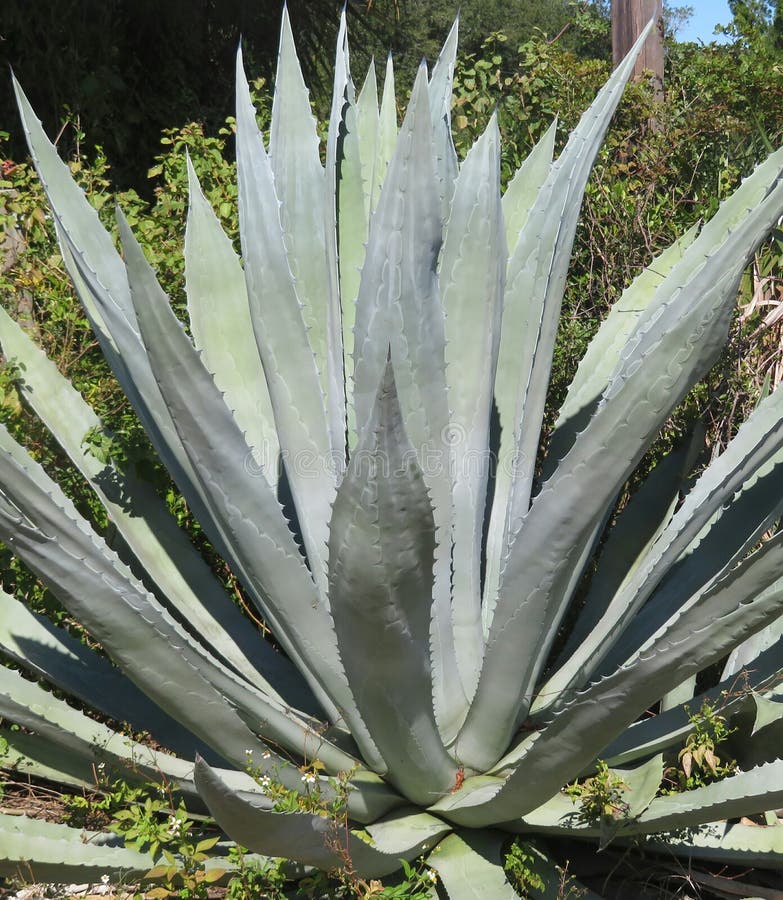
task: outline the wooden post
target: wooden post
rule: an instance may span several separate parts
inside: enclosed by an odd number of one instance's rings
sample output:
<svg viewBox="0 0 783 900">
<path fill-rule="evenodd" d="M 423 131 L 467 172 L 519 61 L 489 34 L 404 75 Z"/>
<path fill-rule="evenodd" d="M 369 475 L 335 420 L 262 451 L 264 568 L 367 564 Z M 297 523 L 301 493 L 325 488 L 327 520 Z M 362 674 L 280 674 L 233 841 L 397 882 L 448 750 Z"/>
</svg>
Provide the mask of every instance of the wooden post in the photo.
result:
<svg viewBox="0 0 783 900">
<path fill-rule="evenodd" d="M 656 26 L 646 42 L 635 64 L 634 77 L 640 77 L 644 71 L 651 71 L 656 100 L 663 100 L 663 74 L 664 70 L 662 0 L 612 0 L 611 9 L 613 62 L 615 68 L 627 53 L 650 18 L 655 17 Z"/>
</svg>

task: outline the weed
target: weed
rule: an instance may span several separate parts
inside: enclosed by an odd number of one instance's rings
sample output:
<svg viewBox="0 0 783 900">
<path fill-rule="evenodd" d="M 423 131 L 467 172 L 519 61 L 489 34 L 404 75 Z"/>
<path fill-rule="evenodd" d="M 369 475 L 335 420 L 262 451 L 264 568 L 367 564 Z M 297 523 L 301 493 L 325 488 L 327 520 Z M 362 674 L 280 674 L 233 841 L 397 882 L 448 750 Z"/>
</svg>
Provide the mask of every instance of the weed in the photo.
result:
<svg viewBox="0 0 783 900">
<path fill-rule="evenodd" d="M 678 766 L 666 769 L 665 778 L 676 791 L 692 790 L 720 780 L 734 774 L 737 765 L 735 760 L 722 757 L 717 748 L 736 730 L 728 725 L 724 716 L 720 714 L 717 708 L 705 700 L 702 704 L 699 713 L 691 714 L 690 709 L 686 706 L 693 729 L 689 734 L 683 747 L 678 754 Z"/>
<path fill-rule="evenodd" d="M 590 825 L 613 824 L 627 817 L 629 813 L 629 807 L 623 796 L 624 791 L 628 789 L 628 785 L 610 769 L 606 761 L 598 760 L 596 774 L 581 782 L 575 782 L 564 789 L 564 793 L 578 803 L 578 809 L 574 817 L 577 824 Z"/>
<path fill-rule="evenodd" d="M 585 889 L 575 883 L 573 876 L 568 873 L 568 863 L 563 867 L 556 867 L 557 881 L 553 882 L 552 877 L 546 882 L 541 873 L 541 864 L 545 857 L 534 845 L 517 838 L 510 847 L 505 857 L 504 867 L 509 880 L 520 897 L 533 899 L 541 895 L 556 898 L 556 900 L 578 900 L 585 895 Z M 553 894 L 554 889 L 557 893 Z"/>
<path fill-rule="evenodd" d="M 544 892 L 546 885 L 542 878 L 535 870 L 536 857 L 534 848 L 528 843 L 517 839 L 511 846 L 505 858 L 505 869 L 509 879 L 517 892 L 523 897 L 528 896 L 530 890 Z"/>
<path fill-rule="evenodd" d="M 208 896 L 206 890 L 209 885 L 223 878 L 227 869 L 203 865 L 210 859 L 208 852 L 218 843 L 219 835 L 197 840 L 186 837 L 190 830 L 179 816 L 172 816 L 169 820 L 169 830 L 176 848 L 176 852 L 172 849 L 163 848 L 162 853 L 165 863 L 155 867 L 146 874 L 146 879 L 159 880 L 161 884 L 145 892 L 145 897 L 154 900 L 171 897 L 188 898 L 198 898 Z"/>
<path fill-rule="evenodd" d="M 284 888 L 287 879 L 284 869 L 284 861 L 249 857 L 245 848 L 234 845 L 228 850 L 228 860 L 232 868 L 232 875 L 227 887 L 225 900 L 247 900 L 247 898 L 264 896 L 268 900 L 282 900 L 286 896 Z"/>
<path fill-rule="evenodd" d="M 117 779 L 109 783 L 104 774 L 103 764 L 94 767 L 96 792 L 82 795 L 67 795 L 63 798 L 65 806 L 65 819 L 68 823 L 79 827 L 100 829 L 113 822 L 117 814 L 134 804 L 138 804 L 149 792 L 149 786 L 131 785 L 124 779 Z"/>
</svg>

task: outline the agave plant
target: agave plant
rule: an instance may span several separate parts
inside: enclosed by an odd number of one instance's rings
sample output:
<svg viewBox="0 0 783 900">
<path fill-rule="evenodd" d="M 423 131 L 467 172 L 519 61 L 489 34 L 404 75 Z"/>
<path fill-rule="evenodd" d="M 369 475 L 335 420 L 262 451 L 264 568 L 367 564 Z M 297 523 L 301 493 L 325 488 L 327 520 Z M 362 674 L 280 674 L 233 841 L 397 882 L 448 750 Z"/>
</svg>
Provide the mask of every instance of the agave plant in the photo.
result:
<svg viewBox="0 0 783 900">
<path fill-rule="evenodd" d="M 595 99 L 555 161 L 553 124 L 501 195 L 499 130 L 495 116 L 460 164 L 451 141 L 449 109 L 457 38 L 455 25 L 430 76 L 422 64 L 399 131 L 389 62 L 379 106 L 374 69 L 355 96 L 342 20 L 324 163 L 288 20 L 284 17 L 268 147 L 259 131 L 240 55 L 237 66 L 237 148 L 241 258 L 223 231 L 189 164 L 190 198 L 184 253 L 190 332 L 180 323 L 124 218 L 117 210 L 120 254 L 16 86 L 32 156 L 49 198 L 65 264 L 106 358 L 192 511 L 276 637 L 271 645 L 237 609 L 148 482 L 88 452 L 84 436 L 104 427 L 93 411 L 7 314 L 0 315 L 2 351 L 20 367 L 19 389 L 99 497 L 121 541 L 115 553 L 29 454 L 0 429 L 0 536 L 100 644 L 110 661 L 74 641 L 10 596 L 2 595 L 2 652 L 40 680 L 0 667 L 0 715 L 24 728 L 7 732 L 6 765 L 79 786 L 97 761 L 129 777 L 166 778 L 195 803 L 199 797 L 230 838 L 257 853 L 379 878 L 424 855 L 452 897 L 512 896 L 500 851 L 512 834 L 619 842 L 641 838 L 687 855 L 779 866 L 783 829 L 726 822 L 783 806 L 783 766 L 774 751 L 783 650 L 778 622 L 783 606 L 783 534 L 768 535 L 783 511 L 783 391 L 766 396 L 721 454 L 692 479 L 693 454 L 686 447 L 662 459 L 618 512 L 618 497 L 673 409 L 715 360 L 726 338 L 738 282 L 751 254 L 783 213 L 783 150 L 763 162 L 709 221 L 664 252 L 628 287 L 588 347 L 542 455 L 539 449 L 556 331 L 581 200 L 592 164 L 647 31 Z M 150 859 L 99 834 L 0 816 L 5 871 L 28 859 L 38 877 L 145 870 Z M 664 759 L 676 759 L 690 728 L 686 705 L 707 700 L 748 728 L 736 774 L 692 791 L 660 795 Z M 598 770 L 609 771 L 618 808 L 596 813 L 563 787 Z M 533 857 L 538 876 L 556 892 L 557 860 L 540 849 Z M 104 724 L 107 718 L 153 734 L 157 751 Z M 41 680 L 104 715 L 91 718 L 48 691 Z M 342 796 L 346 812 L 338 827 L 321 809 Z M 722 661 L 722 676 L 696 681 Z"/>
</svg>

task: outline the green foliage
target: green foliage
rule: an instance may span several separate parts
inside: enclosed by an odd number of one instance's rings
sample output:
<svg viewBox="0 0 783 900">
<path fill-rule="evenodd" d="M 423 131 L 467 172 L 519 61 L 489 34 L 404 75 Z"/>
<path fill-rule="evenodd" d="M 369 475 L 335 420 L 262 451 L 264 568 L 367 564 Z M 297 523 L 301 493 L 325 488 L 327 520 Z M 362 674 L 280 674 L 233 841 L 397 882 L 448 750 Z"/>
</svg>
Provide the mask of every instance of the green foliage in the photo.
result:
<svg viewBox="0 0 783 900">
<path fill-rule="evenodd" d="M 66 821 L 81 828 L 102 828 L 121 836 L 128 848 L 149 853 L 157 865 L 144 874 L 144 882 L 152 882 L 152 886 L 146 885 L 141 896 L 148 898 L 178 897 L 183 899 L 206 897 L 209 885 L 225 878 L 228 869 L 215 865 L 205 866 L 214 856 L 213 852 L 220 835 L 209 834 L 191 818 L 182 799 L 177 798 L 166 783 L 129 783 L 124 777 L 107 782 L 102 764 L 97 767 L 97 790 L 86 794 L 65 796 Z M 259 881 L 251 866 L 245 866 L 240 852 L 236 848 L 232 857 L 228 857 L 233 879 L 239 881 L 233 892 Z M 274 881 L 273 874 L 269 872 L 269 880 Z"/>
<path fill-rule="evenodd" d="M 704 700 L 698 713 L 691 714 L 690 709 L 686 706 L 693 729 L 689 734 L 682 749 L 678 753 L 678 768 L 668 770 L 669 774 L 677 779 L 677 790 L 690 790 L 710 784 L 728 777 L 737 771 L 736 761 L 722 755 L 718 748 L 737 730 L 728 724 L 725 718 L 715 706 Z"/>
<path fill-rule="evenodd" d="M 779 0 L 729 0 L 729 8 L 733 17 L 729 24 L 718 29 L 719 32 L 724 34 L 746 49 L 752 50 L 756 54 L 771 58 L 783 48 L 783 23 Z"/>
<path fill-rule="evenodd" d="M 626 799 L 628 786 L 616 773 L 612 772 L 605 760 L 597 760 L 596 773 L 585 780 L 567 785 L 563 792 L 577 802 L 579 808 L 575 819 L 585 825 L 613 824 L 628 817 L 629 807 Z"/>
<path fill-rule="evenodd" d="M 49 128 L 55 131 L 63 107 L 79 121 L 81 135 L 67 131 L 60 138 L 66 153 L 96 144 L 105 148 L 115 163 L 114 182 L 148 193 L 150 185 L 139 176 L 156 153 L 161 132 L 173 122 L 204 121 L 212 132 L 223 124 L 225 98 L 230 95 L 230 60 L 240 38 L 253 67 L 269 78 L 274 70 L 282 4 L 234 0 L 172 0 L 164 5 L 123 0 L 108 4 L 92 0 L 59 0 L 45 5 L 10 6 L 4 19 L 0 59 L 4 72 L 11 66 L 22 82 L 34 86 L 36 104 Z M 512 7 L 497 0 L 469 0 L 458 5 L 448 0 L 424 3 L 412 0 L 378 0 L 348 4 L 351 27 L 356 37 L 358 68 L 366 68 L 372 55 L 381 60 L 391 50 L 405 60 L 404 84 L 410 87 L 418 59 L 434 54 L 460 5 L 465 47 L 475 51 L 488 31 L 505 27 L 511 39 L 510 57 L 518 45 L 542 32 L 550 40 L 565 29 L 559 40 L 586 54 L 609 51 L 606 38 L 607 4 L 543 0 L 518 0 Z M 342 4 L 331 0 L 290 0 L 287 6 L 299 38 L 302 63 L 322 113 L 328 108 L 331 73 L 324 61 L 332 57 L 332 34 Z M 0 122 L 16 122 L 11 91 L 0 91 Z M 15 129 L 10 155 L 14 160 L 23 158 L 24 136 Z M 603 22 L 603 32 L 597 39 L 588 23 Z"/>
<path fill-rule="evenodd" d="M 498 0 L 469 1 L 459 5 L 460 23 L 460 45 L 464 56 L 480 56 L 488 34 L 502 32 L 506 38 L 498 48 L 501 68 L 512 71 L 518 63 L 518 49 L 530 42 L 546 45 L 555 45 L 581 57 L 609 57 L 610 51 L 608 3 L 582 0 L 520 0 L 511 5 Z M 364 15 L 357 10 L 357 18 L 364 18 L 368 26 L 377 21 L 377 31 L 359 44 L 356 51 L 358 72 L 367 66 L 371 55 L 381 60 L 390 49 L 400 61 L 398 73 L 402 86 L 408 90 L 413 81 L 416 63 L 422 57 L 435 58 L 455 13 L 455 5 L 449 0 L 436 0 L 426 3 L 402 1 L 398 18 L 386 15 L 380 10 L 374 21 L 372 7 Z"/>
<path fill-rule="evenodd" d="M 149 794 L 151 790 L 158 794 L 157 785 L 153 789 L 148 785 L 131 784 L 124 778 L 115 779 L 109 783 L 105 777 L 105 764 L 101 763 L 96 766 L 96 783 L 97 791 L 81 794 L 66 795 L 64 799 L 66 821 L 74 825 L 87 828 L 99 828 L 107 825 L 114 820 L 116 814 L 132 805 L 139 805 Z"/>
<path fill-rule="evenodd" d="M 372 898 L 376 900 L 427 900 L 432 897 L 433 888 L 437 883 L 437 874 L 422 862 L 413 865 L 401 859 L 401 873 L 396 877 L 382 881 L 376 878 L 364 879 L 347 869 L 336 871 L 330 874 L 314 872 L 299 881 L 298 888 L 301 896 L 329 900 L 365 900 Z"/>
<path fill-rule="evenodd" d="M 535 871 L 536 851 L 531 845 L 517 837 L 511 845 L 506 855 L 504 866 L 510 880 L 518 894 L 522 897 L 530 896 L 530 891 L 543 892 L 547 886 L 539 874 Z"/>
<path fill-rule="evenodd" d="M 247 751 L 247 771 L 257 783 L 262 793 L 272 801 L 274 809 L 279 812 L 310 812 L 331 820 L 337 829 L 344 829 L 347 821 L 347 801 L 352 772 L 341 772 L 332 777 L 322 778 L 325 766 L 317 757 L 297 769 L 299 785 L 294 789 L 286 786 L 282 774 L 291 769 L 291 764 L 285 763 L 280 766 L 254 766 L 251 751 Z"/>
<path fill-rule="evenodd" d="M 199 841 L 186 836 L 187 821 L 180 817 L 172 816 L 169 820 L 169 833 L 173 836 L 172 848 L 162 848 L 162 856 L 166 863 L 154 867 L 145 875 L 146 879 L 161 882 L 158 886 L 145 891 L 144 896 L 153 900 L 170 897 L 189 898 L 208 898 L 208 886 L 224 878 L 226 870 L 215 867 L 206 868 L 204 864 L 210 859 L 209 851 L 213 849 L 219 840 L 219 834 Z"/>
<path fill-rule="evenodd" d="M 246 52 L 268 77 L 274 70 L 282 4 L 255 3 L 250 0 L 172 0 L 163 5 L 122 0 L 108 4 L 94 0 L 59 0 L 43 5 L 14 5 L 5 11 L 0 59 L 4 70 L 12 69 L 27 83 L 35 86 L 36 102 L 48 127 L 56 129 L 62 108 L 68 108 L 88 135 L 87 146 L 104 146 L 115 163 L 114 183 L 147 191 L 142 173 L 157 152 L 161 132 L 173 122 L 205 121 L 214 132 L 222 125 L 226 98 L 231 92 L 230 62 L 241 36 Z M 324 97 L 329 90 L 321 59 L 331 52 L 332 34 L 340 6 L 333 0 L 291 0 L 287 6 L 308 47 L 304 62 Z M 3 86 L 0 96 L 0 121 L 14 122 L 13 94 Z M 61 137 L 61 144 L 68 153 L 84 147 L 85 138 L 66 131 Z M 20 160 L 24 154 L 24 136 L 15 128 L 10 156 Z M 356 15 L 356 25 L 363 28 L 365 18 Z"/>
<path fill-rule="evenodd" d="M 166 819 L 164 817 L 169 808 L 168 800 L 146 796 L 142 803 L 135 803 L 116 812 L 110 829 L 123 836 L 128 847 L 139 850 L 149 850 L 154 859 L 158 857 L 164 844 L 178 840 L 184 827 L 187 831 L 188 824 L 185 810 L 181 807 Z"/>
<path fill-rule="evenodd" d="M 380 900 L 424 900 L 432 897 L 434 888 L 438 882 L 437 872 L 427 867 L 422 861 L 417 864 L 411 864 L 402 860 L 402 874 L 398 883 L 390 883 L 386 885 L 369 883 L 367 892 L 356 892 L 361 897 L 376 897 Z"/>
<path fill-rule="evenodd" d="M 579 884 L 569 873 L 567 861 L 564 867 L 558 867 L 542 875 L 541 862 L 546 858 L 535 845 L 517 837 L 511 844 L 505 857 L 505 871 L 513 888 L 520 897 L 530 900 L 543 896 L 555 898 L 559 900 L 580 900 L 588 895 L 587 889 Z"/>
<path fill-rule="evenodd" d="M 246 900 L 251 897 L 263 896 L 273 900 L 282 900 L 287 896 L 285 892 L 286 884 L 289 880 L 285 874 L 285 860 L 248 861 L 246 849 L 233 844 L 229 849 L 227 858 L 232 867 L 232 875 L 226 888 L 226 900 Z"/>
</svg>

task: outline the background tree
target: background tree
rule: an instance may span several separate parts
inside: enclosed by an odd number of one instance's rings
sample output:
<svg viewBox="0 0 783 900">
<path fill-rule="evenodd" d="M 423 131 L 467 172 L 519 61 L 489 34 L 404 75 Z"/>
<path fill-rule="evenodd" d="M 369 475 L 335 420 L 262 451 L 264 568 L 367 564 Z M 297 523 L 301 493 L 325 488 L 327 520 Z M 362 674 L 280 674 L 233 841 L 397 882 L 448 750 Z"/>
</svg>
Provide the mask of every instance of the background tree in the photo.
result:
<svg viewBox="0 0 783 900">
<path fill-rule="evenodd" d="M 783 8 L 778 0 L 729 0 L 729 5 L 733 18 L 729 25 L 719 30 L 750 48 L 763 53 L 775 53 L 783 49 Z"/>
<path fill-rule="evenodd" d="M 663 45 L 663 17 L 662 0 L 612 0 L 612 49 L 613 63 L 616 67 L 626 55 L 650 18 L 656 18 L 657 25 L 646 41 L 645 45 L 635 64 L 634 74 L 637 78 L 647 71 L 651 72 L 656 99 L 661 100 L 663 96 L 664 58 Z"/>
<path fill-rule="evenodd" d="M 694 10 L 692 6 L 684 5 L 674 5 L 664 0 L 662 7 L 663 30 L 665 39 L 672 40 L 676 39 L 679 31 L 692 18 Z"/>
<path fill-rule="evenodd" d="M 502 51 L 505 64 L 515 64 L 520 45 L 536 36 L 541 36 L 581 55 L 604 58 L 609 52 L 608 31 L 609 11 L 607 2 L 575 2 L 567 0 L 474 0 L 458 3 L 453 0 L 401 0 L 397 11 L 387 3 L 383 11 L 374 2 L 371 7 L 354 5 L 355 18 L 376 19 L 374 29 L 367 29 L 368 39 L 352 53 L 362 63 L 368 63 L 371 55 L 383 59 L 391 49 L 404 81 L 410 80 L 421 58 L 435 59 L 458 8 L 460 16 L 460 54 L 466 56 L 479 52 L 484 41 L 493 33 L 501 33 L 505 36 Z"/>
<path fill-rule="evenodd" d="M 0 26 L 0 70 L 14 69 L 50 133 L 57 134 L 65 109 L 77 118 L 89 141 L 104 148 L 113 166 L 112 180 L 121 187 L 147 187 L 137 179 L 158 152 L 161 130 L 198 120 L 213 134 L 233 108 L 233 58 L 241 35 L 249 73 L 271 80 L 275 66 L 283 0 L 70 0 L 34 3 L 12 0 L 4 5 Z M 461 50 L 465 54 L 477 51 L 489 33 L 502 30 L 507 36 L 504 51 L 514 64 L 519 45 L 539 33 L 589 55 L 603 55 L 607 49 L 605 36 L 578 23 L 609 21 L 605 4 L 564 0 L 384 0 L 350 0 L 347 5 L 356 73 L 362 73 L 373 55 L 382 61 L 391 49 L 402 63 L 398 78 L 404 92 L 421 57 L 434 59 L 457 11 L 461 9 Z M 306 78 L 322 115 L 331 87 L 335 27 L 343 0 L 287 0 Z M 11 133 L 7 155 L 21 160 L 26 154 L 8 78 L 0 79 L 0 122 Z M 64 152 L 73 151 L 78 130 L 63 134 Z"/>
<path fill-rule="evenodd" d="M 24 85 L 49 131 L 56 135 L 64 109 L 77 116 L 90 141 L 104 147 L 115 168 L 112 177 L 121 187 L 132 183 L 147 161 L 151 162 L 158 148 L 161 130 L 195 120 L 203 122 L 208 130 L 216 131 L 233 107 L 233 59 L 241 35 L 248 69 L 255 76 L 270 78 L 275 67 L 283 0 L 116 0 L 55 0 L 45 3 L 12 2 L 4 4 L 0 30 L 0 66 L 5 73 L 10 66 Z M 287 0 L 308 82 L 326 96 L 334 52 L 334 31 L 343 0 Z M 10 154 L 22 157 L 25 151 L 8 77 L 0 78 L 0 120 L 11 132 Z M 397 0 L 376 0 L 374 17 L 353 15 L 365 9 L 365 0 L 348 4 L 354 25 L 369 35 L 374 23 Z"/>
</svg>

